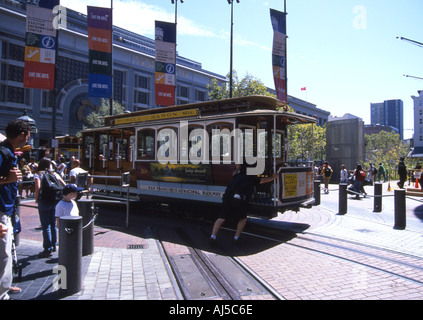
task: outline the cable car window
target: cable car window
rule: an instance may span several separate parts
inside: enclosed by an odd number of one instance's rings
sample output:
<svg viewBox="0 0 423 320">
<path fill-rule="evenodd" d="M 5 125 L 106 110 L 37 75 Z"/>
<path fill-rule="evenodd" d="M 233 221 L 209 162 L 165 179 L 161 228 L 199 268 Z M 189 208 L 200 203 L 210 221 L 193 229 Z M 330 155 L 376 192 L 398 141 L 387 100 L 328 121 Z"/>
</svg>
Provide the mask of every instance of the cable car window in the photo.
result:
<svg viewBox="0 0 423 320">
<path fill-rule="evenodd" d="M 205 132 L 203 126 L 199 125 L 190 125 L 188 129 L 188 134 L 187 139 L 181 135 L 181 141 L 180 139 L 181 147 L 181 161 L 186 161 L 188 164 L 188 158 L 191 163 L 197 164 L 208 159 L 203 159 L 206 155 L 203 150 L 206 144 L 205 137 Z"/>
<path fill-rule="evenodd" d="M 91 154 L 92 147 L 94 143 L 94 137 L 92 136 L 87 136 L 89 135 L 85 136 L 85 142 L 84 140 L 85 148 L 83 154 L 84 154 L 84 158 L 90 158 Z"/>
<path fill-rule="evenodd" d="M 221 159 L 224 164 L 231 163 L 232 159 L 232 124 L 214 124 L 209 127 L 211 139 L 210 148 L 210 157 L 213 163 L 221 163 Z"/>
<path fill-rule="evenodd" d="M 267 132 L 268 131 L 259 133 L 259 144 L 262 146 L 266 146 L 263 148 L 258 148 L 258 157 L 263 158 L 268 158 L 268 143 Z M 272 157 L 273 155 L 274 150 L 273 148 L 276 148 L 276 158 L 281 158 L 282 156 L 281 144 L 282 142 L 282 134 L 278 132 L 276 132 L 276 141 L 273 136 L 273 131 L 272 129 Z"/>
<path fill-rule="evenodd" d="M 155 130 L 153 129 L 146 129 L 138 131 L 137 136 L 137 159 L 140 160 L 154 160 L 155 158 Z"/>
<path fill-rule="evenodd" d="M 99 142 L 98 146 L 99 146 L 98 154 L 103 156 L 103 158 L 104 160 L 107 156 L 108 155 L 107 150 L 108 143 L 107 139 L 107 135 L 102 134 L 100 135 L 99 136 Z"/>
<path fill-rule="evenodd" d="M 178 154 L 178 143 L 177 128 L 162 128 L 158 130 L 157 139 L 158 146 L 157 147 L 157 157 L 159 162 L 169 162 L 176 163 Z"/>
</svg>

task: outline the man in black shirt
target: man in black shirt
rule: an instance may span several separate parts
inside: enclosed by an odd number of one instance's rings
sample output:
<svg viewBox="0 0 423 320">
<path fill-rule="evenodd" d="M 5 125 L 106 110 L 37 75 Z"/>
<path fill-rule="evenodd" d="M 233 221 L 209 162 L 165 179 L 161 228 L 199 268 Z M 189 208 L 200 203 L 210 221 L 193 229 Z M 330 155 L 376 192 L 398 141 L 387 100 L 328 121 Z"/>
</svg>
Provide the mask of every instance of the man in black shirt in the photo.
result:
<svg viewBox="0 0 423 320">
<path fill-rule="evenodd" d="M 404 162 L 405 158 L 403 157 L 401 157 L 399 162 L 398 164 L 398 168 L 399 180 L 400 180 L 397 184 L 400 188 L 404 188 L 404 183 L 406 182 L 407 178 L 407 168 Z"/>
<path fill-rule="evenodd" d="M 214 224 L 211 238 L 211 242 L 215 241 L 218 232 L 225 220 L 231 217 L 238 220 L 237 229 L 234 238 L 235 242 L 238 240 L 247 222 L 246 209 L 248 202 L 251 198 L 254 191 L 254 187 L 260 184 L 271 182 L 277 178 L 277 174 L 275 174 L 271 177 L 261 179 L 255 175 L 247 175 L 246 172 L 247 167 L 244 165 L 237 164 L 236 169 L 233 174 L 233 177 L 226 189 L 222 199 L 222 210 L 220 215 Z"/>
</svg>

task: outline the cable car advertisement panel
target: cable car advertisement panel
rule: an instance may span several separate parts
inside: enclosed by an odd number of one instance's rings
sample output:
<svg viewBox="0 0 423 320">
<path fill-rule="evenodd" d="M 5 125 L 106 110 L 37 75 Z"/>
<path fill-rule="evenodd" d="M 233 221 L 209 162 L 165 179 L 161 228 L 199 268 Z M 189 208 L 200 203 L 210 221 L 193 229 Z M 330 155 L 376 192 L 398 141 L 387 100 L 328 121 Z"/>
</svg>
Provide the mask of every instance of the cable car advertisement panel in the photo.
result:
<svg viewBox="0 0 423 320">
<path fill-rule="evenodd" d="M 181 183 L 211 183 L 211 166 L 206 164 L 172 164 L 150 163 L 151 171 L 152 181 L 172 182 Z"/>
<path fill-rule="evenodd" d="M 282 178 L 282 200 L 288 199 L 292 199 L 307 196 L 312 194 L 313 190 L 313 175 L 311 171 L 303 172 L 289 172 L 289 171 L 281 174 Z"/>
</svg>

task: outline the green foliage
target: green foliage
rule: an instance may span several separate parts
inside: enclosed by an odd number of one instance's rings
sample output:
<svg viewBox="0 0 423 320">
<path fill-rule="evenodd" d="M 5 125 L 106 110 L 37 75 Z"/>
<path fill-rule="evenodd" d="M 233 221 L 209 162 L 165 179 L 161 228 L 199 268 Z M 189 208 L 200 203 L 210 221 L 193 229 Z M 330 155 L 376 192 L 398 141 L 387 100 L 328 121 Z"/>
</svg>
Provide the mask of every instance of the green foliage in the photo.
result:
<svg viewBox="0 0 423 320">
<path fill-rule="evenodd" d="M 110 113 L 110 104 L 108 99 L 101 98 L 101 105 L 100 107 L 96 107 L 93 112 L 88 115 L 87 114 L 87 118 L 88 126 L 83 125 L 83 130 L 87 128 L 98 127 L 100 127 L 104 125 L 104 117 L 108 116 Z M 113 101 L 113 115 L 117 115 L 121 114 L 125 112 L 125 108 L 120 104 L 117 102 Z M 82 136 L 81 132 L 77 132 L 76 136 L 81 137 Z"/>
<path fill-rule="evenodd" d="M 368 167 L 370 162 L 374 163 L 378 168 L 379 163 L 383 163 L 385 167 L 391 174 L 395 172 L 395 167 L 398 163 L 400 157 L 406 157 L 410 150 L 407 144 L 400 140 L 400 135 L 393 132 L 382 131 L 377 134 L 365 135 L 366 153 L 367 158 L 363 166 Z M 413 161 L 410 159 L 406 159 L 406 163 L 409 168 L 414 165 Z"/>
<path fill-rule="evenodd" d="M 104 125 L 104 117 L 110 115 L 110 103 L 108 99 L 101 98 L 101 106 L 98 108 L 93 112 L 87 116 L 87 122 L 89 123 L 89 127 L 99 127 Z M 125 112 L 125 108 L 122 105 L 115 101 L 113 101 L 113 115 L 117 115 L 121 114 Z"/>
<path fill-rule="evenodd" d="M 247 73 L 245 77 L 240 80 L 239 79 L 236 71 L 233 71 L 233 98 L 255 95 L 262 95 L 275 97 L 276 96 L 268 92 L 267 88 L 262 81 Z M 209 99 L 214 101 L 229 98 L 229 83 L 225 83 L 220 85 L 216 79 L 212 79 L 212 81 L 206 86 L 209 91 Z M 229 74 L 226 76 L 229 78 Z"/>
<path fill-rule="evenodd" d="M 306 124 L 300 125 L 290 126 L 288 130 L 289 147 L 288 158 L 291 161 L 295 161 L 324 160 L 326 157 L 326 127 L 321 127 L 316 124 Z"/>
</svg>

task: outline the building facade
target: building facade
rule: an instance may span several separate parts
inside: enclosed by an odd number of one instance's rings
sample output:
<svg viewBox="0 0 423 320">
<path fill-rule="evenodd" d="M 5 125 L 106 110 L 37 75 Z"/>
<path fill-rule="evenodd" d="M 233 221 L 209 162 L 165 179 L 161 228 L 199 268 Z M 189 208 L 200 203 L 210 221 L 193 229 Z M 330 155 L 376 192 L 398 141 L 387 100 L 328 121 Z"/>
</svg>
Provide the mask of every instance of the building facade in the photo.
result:
<svg viewBox="0 0 423 320">
<path fill-rule="evenodd" d="M 360 118 L 350 114 L 346 114 L 342 117 L 330 117 L 330 118 L 327 124 L 327 146 L 326 144 L 327 160 L 333 169 L 332 182 L 339 182 L 341 166 L 343 163 L 347 170 L 354 170 L 358 162 L 362 162 L 365 157 L 364 121 Z"/>
<path fill-rule="evenodd" d="M 412 96 L 414 104 L 414 147 L 410 155 L 412 157 L 423 158 L 423 90 L 418 90 L 418 96 Z"/>
<path fill-rule="evenodd" d="M 89 67 L 87 25 L 87 15 L 66 9 L 66 26 L 61 26 L 58 37 L 58 56 L 56 60 L 56 91 L 24 88 L 23 84 L 26 26 L 26 2 L 22 0 L 0 0 L 0 128 L 4 128 L 9 121 L 22 116 L 25 112 L 35 120 L 39 132 L 34 142 L 34 146 L 48 145 L 51 138 L 52 126 L 55 125 L 56 136 L 75 135 L 86 123 L 86 116 L 100 105 L 101 100 L 88 97 L 88 77 Z M 155 41 L 151 39 L 113 25 L 113 99 L 130 112 L 150 108 L 156 108 L 154 91 L 155 59 Z M 226 77 L 203 69 L 201 63 L 177 55 L 176 82 L 176 104 L 194 103 L 208 100 L 207 84 L 214 78 L 223 83 L 227 81 Z M 55 117 L 53 110 L 55 105 Z"/>
<path fill-rule="evenodd" d="M 319 108 L 314 104 L 298 98 L 288 95 L 288 104 L 296 113 L 304 115 L 311 117 L 315 117 L 317 120 L 317 125 L 323 127 L 327 123 L 330 116 L 330 112 Z M 276 96 L 276 92 L 274 89 L 267 87 L 267 91 L 272 94 Z"/>
<path fill-rule="evenodd" d="M 316 105 L 298 98 L 290 96 L 288 96 L 288 102 L 290 107 L 294 109 L 295 112 L 304 115 L 312 117 L 315 117 L 317 120 L 317 125 L 323 127 L 324 127 L 327 122 L 330 115 L 330 112 L 317 108 L 317 106 Z"/>
<path fill-rule="evenodd" d="M 403 124 L 404 120 L 403 109 L 403 101 L 398 99 L 394 100 L 386 100 L 382 103 L 371 103 L 371 124 L 374 125 L 390 126 L 398 129 L 400 135 L 400 139 L 403 140 Z"/>
</svg>

